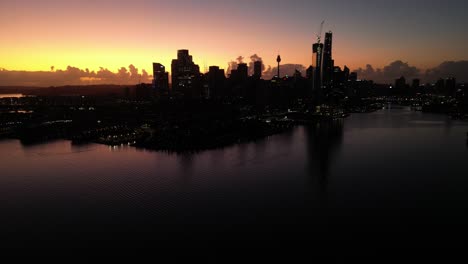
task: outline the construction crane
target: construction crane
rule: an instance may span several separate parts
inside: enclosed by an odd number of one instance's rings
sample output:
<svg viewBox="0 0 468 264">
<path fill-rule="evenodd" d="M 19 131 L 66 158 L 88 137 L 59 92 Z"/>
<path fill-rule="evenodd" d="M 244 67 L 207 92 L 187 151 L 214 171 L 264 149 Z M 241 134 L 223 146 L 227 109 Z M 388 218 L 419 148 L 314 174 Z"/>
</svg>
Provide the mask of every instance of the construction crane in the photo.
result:
<svg viewBox="0 0 468 264">
<path fill-rule="evenodd" d="M 315 65 L 315 69 L 314 78 L 314 86 L 313 84 L 314 89 L 318 89 L 322 87 L 322 58 L 323 60 L 322 54 L 323 44 L 321 44 L 321 36 L 325 20 L 323 20 L 320 25 L 320 27 L 318 33 L 316 34 L 317 42 L 312 45 L 312 65 Z M 315 55 L 315 64 L 314 63 L 314 53 Z"/>
<path fill-rule="evenodd" d="M 325 20 L 324 19 L 321 23 L 319 28 L 318 33 L 315 34 L 316 38 L 317 38 L 317 42 L 313 44 L 313 53 L 319 53 L 321 57 L 321 36 L 323 28 L 323 26 L 325 22 Z M 312 66 L 314 63 L 314 61 L 312 57 Z"/>
<path fill-rule="evenodd" d="M 323 26 L 325 22 L 325 20 L 323 20 L 320 25 L 320 27 L 318 33 L 316 35 L 317 39 L 317 43 L 320 44 L 321 40 L 321 35 L 323 30 Z"/>
</svg>

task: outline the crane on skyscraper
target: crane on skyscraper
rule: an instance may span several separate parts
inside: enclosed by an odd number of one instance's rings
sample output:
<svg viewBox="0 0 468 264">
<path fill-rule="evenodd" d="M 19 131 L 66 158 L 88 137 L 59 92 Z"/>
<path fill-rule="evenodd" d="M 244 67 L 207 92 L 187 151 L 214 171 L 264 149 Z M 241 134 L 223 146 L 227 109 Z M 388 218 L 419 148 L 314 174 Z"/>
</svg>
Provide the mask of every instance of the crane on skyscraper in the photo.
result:
<svg viewBox="0 0 468 264">
<path fill-rule="evenodd" d="M 317 43 L 320 44 L 321 40 L 321 35 L 323 30 L 323 26 L 325 22 L 325 20 L 323 20 L 320 25 L 318 33 L 316 35 L 317 39 Z"/>
</svg>

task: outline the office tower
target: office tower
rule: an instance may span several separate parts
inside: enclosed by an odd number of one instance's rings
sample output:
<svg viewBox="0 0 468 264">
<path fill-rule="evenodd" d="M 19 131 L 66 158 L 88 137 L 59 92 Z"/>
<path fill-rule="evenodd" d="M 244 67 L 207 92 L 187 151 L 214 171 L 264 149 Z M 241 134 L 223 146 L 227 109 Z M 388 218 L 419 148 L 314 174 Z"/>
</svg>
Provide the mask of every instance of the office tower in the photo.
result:
<svg viewBox="0 0 468 264">
<path fill-rule="evenodd" d="M 405 89 L 406 85 L 406 81 L 405 76 L 404 78 L 403 76 L 395 80 L 395 88 L 399 90 L 401 90 Z"/>
<path fill-rule="evenodd" d="M 260 79 L 262 75 L 262 61 L 258 60 L 260 61 L 255 61 L 254 64 L 254 72 L 253 76 L 256 78 Z"/>
<path fill-rule="evenodd" d="M 247 80 L 248 76 L 248 67 L 246 63 L 239 63 L 237 67 L 237 76 L 239 80 L 243 81 Z"/>
<path fill-rule="evenodd" d="M 223 89 L 225 81 L 225 74 L 223 69 L 221 69 L 217 66 L 209 66 L 209 71 L 206 75 L 206 79 L 208 84 L 209 93 L 211 98 L 217 98 L 221 97 L 225 95 Z"/>
<path fill-rule="evenodd" d="M 188 95 L 196 93 L 196 89 L 201 88 L 197 86 L 199 85 L 200 73 L 199 66 L 193 62 L 192 56 L 190 55 L 188 50 L 178 50 L 177 55 L 177 59 L 172 60 L 171 68 L 172 72 L 172 85 L 173 91 L 184 94 Z"/>
<path fill-rule="evenodd" d="M 153 63 L 153 91 L 159 94 L 167 94 L 169 90 L 168 76 L 168 72 L 166 72 L 165 68 L 166 67 L 159 63 Z"/>
<path fill-rule="evenodd" d="M 416 79 L 418 78 L 414 79 L 413 78 L 412 84 L 412 88 L 415 89 L 419 88 L 420 84 L 420 79 Z"/>
<path fill-rule="evenodd" d="M 349 81 L 356 82 L 358 78 L 357 73 L 355 72 L 351 72 L 349 75 Z"/>
<path fill-rule="evenodd" d="M 332 58 L 332 32 L 330 31 L 326 33 L 325 34 L 325 39 L 323 49 L 323 57 L 322 72 L 323 70 L 322 76 L 322 80 L 323 86 L 327 87 L 331 87 L 333 80 L 334 65 L 334 61 Z"/>
<path fill-rule="evenodd" d="M 344 70 L 343 72 L 339 66 L 334 66 L 333 77 L 333 86 L 336 87 L 340 87 L 345 84 L 346 81 L 345 78 Z"/>
<path fill-rule="evenodd" d="M 318 90 L 323 87 L 322 86 L 322 62 L 323 44 L 318 42 L 318 43 L 313 44 L 313 53 L 315 64 L 314 86 L 314 90 Z"/>
<path fill-rule="evenodd" d="M 447 78 L 445 81 L 445 87 L 447 95 L 452 96 L 455 94 L 456 90 L 456 79 L 452 77 L 451 78 Z"/>
<path fill-rule="evenodd" d="M 344 80 L 346 82 L 349 80 L 350 76 L 350 69 L 345 65 L 343 70 Z"/>
</svg>

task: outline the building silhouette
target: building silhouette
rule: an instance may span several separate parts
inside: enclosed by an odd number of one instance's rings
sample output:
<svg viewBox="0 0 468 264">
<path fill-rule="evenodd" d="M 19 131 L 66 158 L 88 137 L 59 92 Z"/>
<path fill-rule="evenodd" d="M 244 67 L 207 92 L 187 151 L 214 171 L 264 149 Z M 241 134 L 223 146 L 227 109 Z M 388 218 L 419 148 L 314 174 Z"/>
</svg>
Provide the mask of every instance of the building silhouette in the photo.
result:
<svg viewBox="0 0 468 264">
<path fill-rule="evenodd" d="M 322 78 L 323 86 L 326 87 L 330 88 L 333 84 L 334 61 L 332 58 L 332 32 L 330 31 L 326 33 L 325 32 L 325 37 L 323 49 L 323 61 L 322 65 L 323 69 Z"/>
<path fill-rule="evenodd" d="M 172 90 L 176 93 L 180 93 L 186 95 L 186 96 L 195 95 L 200 92 L 200 70 L 198 65 L 193 62 L 193 59 L 188 50 L 178 50 L 177 55 L 177 59 L 172 60 L 171 68 L 172 78 Z"/>
<path fill-rule="evenodd" d="M 237 69 L 237 76 L 240 81 L 244 81 L 247 80 L 248 76 L 248 67 L 246 63 L 239 63 Z"/>
<path fill-rule="evenodd" d="M 209 66 L 209 71 L 206 75 L 206 81 L 208 85 L 209 97 L 212 98 L 218 98 L 222 97 L 226 95 L 226 92 L 224 88 L 226 79 L 224 70 L 219 68 L 218 66 Z"/>
<path fill-rule="evenodd" d="M 254 62 L 254 72 L 253 76 L 258 79 L 260 79 L 262 75 L 262 61 L 259 60 Z"/>
<path fill-rule="evenodd" d="M 358 79 L 357 73 L 356 72 L 353 72 L 349 73 L 348 81 L 352 82 L 356 82 Z"/>
<path fill-rule="evenodd" d="M 153 89 L 155 93 L 160 95 L 169 93 L 169 76 L 165 69 L 165 68 L 166 67 L 159 63 L 153 63 L 153 80 L 152 85 L 153 83 Z"/>
<path fill-rule="evenodd" d="M 313 78 L 314 72 L 314 68 L 313 66 L 309 66 L 306 71 L 306 77 L 307 79 L 312 80 Z"/>
<path fill-rule="evenodd" d="M 322 60 L 323 46 L 325 46 L 321 43 L 314 43 L 313 46 L 313 55 L 314 59 L 313 60 L 315 63 L 314 67 L 315 69 L 313 90 L 319 91 L 322 87 Z"/>
<path fill-rule="evenodd" d="M 343 69 L 344 81 L 347 82 L 350 78 L 350 69 L 345 65 Z"/>
<path fill-rule="evenodd" d="M 406 87 L 406 81 L 405 77 L 401 76 L 401 77 L 395 80 L 395 89 L 397 89 L 397 91 L 403 91 Z"/>
</svg>

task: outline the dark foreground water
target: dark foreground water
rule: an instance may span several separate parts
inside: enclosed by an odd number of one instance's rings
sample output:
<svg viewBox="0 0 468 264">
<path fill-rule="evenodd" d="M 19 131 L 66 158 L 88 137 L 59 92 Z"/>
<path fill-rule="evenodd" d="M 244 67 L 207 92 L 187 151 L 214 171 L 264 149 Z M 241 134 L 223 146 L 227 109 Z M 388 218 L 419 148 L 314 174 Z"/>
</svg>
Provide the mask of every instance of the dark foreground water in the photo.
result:
<svg viewBox="0 0 468 264">
<path fill-rule="evenodd" d="M 468 151 L 466 143 L 468 124 L 450 120 L 444 116 L 412 112 L 406 109 L 393 109 L 367 114 L 355 114 L 343 121 L 311 127 L 299 127 L 290 132 L 252 143 L 193 154 L 177 155 L 125 147 L 115 148 L 95 144 L 74 146 L 66 140 L 37 145 L 23 145 L 17 140 L 0 141 L 0 230 L 5 248 L 21 249 L 26 248 L 56 254 L 63 252 L 83 253 L 90 249 L 105 254 L 139 253 L 144 248 L 156 256 L 167 253 L 190 258 L 193 254 L 211 257 L 219 253 L 230 257 L 253 253 L 274 258 L 278 255 L 284 257 L 324 255 L 371 255 L 388 256 L 410 252 L 430 256 L 436 252 L 446 256 L 464 251 L 468 233 Z"/>
</svg>

